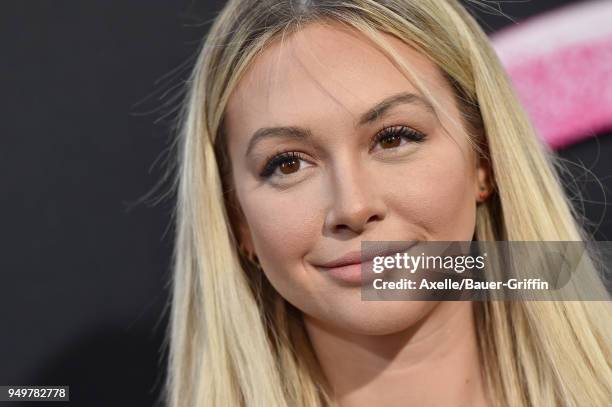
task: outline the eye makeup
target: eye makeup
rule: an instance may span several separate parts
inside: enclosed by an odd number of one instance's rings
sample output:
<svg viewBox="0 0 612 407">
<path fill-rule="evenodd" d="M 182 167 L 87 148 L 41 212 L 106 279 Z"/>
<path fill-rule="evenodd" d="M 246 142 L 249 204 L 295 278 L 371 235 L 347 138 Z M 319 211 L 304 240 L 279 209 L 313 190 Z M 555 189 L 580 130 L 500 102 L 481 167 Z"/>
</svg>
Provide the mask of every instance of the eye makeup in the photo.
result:
<svg viewBox="0 0 612 407">
<path fill-rule="evenodd" d="M 397 148 L 409 143 L 422 143 L 427 137 L 425 134 L 410 127 L 402 125 L 385 127 L 374 136 L 370 142 L 369 151 L 375 150 L 376 146 L 380 145 L 382 150 L 388 150 Z M 284 152 L 276 153 L 265 159 L 265 163 L 263 167 L 259 172 L 259 176 L 264 179 L 268 179 L 274 176 L 285 177 L 297 172 L 303 167 L 302 162 L 310 163 L 305 153 L 297 151 L 286 151 Z"/>
</svg>

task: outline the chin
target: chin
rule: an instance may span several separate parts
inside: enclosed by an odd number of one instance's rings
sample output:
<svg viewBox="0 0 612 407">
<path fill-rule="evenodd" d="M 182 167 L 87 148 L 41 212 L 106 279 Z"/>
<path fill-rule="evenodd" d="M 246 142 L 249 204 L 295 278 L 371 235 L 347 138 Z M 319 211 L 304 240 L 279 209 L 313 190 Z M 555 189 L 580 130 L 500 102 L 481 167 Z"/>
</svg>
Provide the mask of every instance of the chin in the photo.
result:
<svg viewBox="0 0 612 407">
<path fill-rule="evenodd" d="M 363 301 L 359 298 L 359 302 L 336 304 L 326 313 L 312 317 L 323 321 L 331 327 L 355 334 L 366 335 L 388 335 L 404 331 L 417 326 L 433 309 L 439 303 L 435 301 Z"/>
</svg>

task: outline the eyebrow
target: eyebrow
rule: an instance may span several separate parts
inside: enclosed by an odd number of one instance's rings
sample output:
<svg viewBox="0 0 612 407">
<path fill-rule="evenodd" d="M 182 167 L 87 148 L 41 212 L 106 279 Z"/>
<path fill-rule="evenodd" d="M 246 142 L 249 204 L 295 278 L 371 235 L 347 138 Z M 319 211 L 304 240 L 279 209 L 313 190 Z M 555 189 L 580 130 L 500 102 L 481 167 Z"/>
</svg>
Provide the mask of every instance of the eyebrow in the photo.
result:
<svg viewBox="0 0 612 407">
<path fill-rule="evenodd" d="M 385 98 L 360 116 L 359 122 L 359 126 L 363 126 L 376 120 L 383 116 L 387 111 L 396 106 L 402 104 L 412 104 L 419 105 L 432 113 L 436 113 L 430 102 L 418 95 L 406 92 L 402 92 Z M 246 154 L 248 156 L 257 143 L 266 138 L 278 138 L 287 137 L 299 139 L 305 139 L 311 136 L 311 132 L 307 129 L 294 126 L 281 126 L 279 127 L 267 127 L 261 128 L 254 132 L 249 141 Z"/>
</svg>

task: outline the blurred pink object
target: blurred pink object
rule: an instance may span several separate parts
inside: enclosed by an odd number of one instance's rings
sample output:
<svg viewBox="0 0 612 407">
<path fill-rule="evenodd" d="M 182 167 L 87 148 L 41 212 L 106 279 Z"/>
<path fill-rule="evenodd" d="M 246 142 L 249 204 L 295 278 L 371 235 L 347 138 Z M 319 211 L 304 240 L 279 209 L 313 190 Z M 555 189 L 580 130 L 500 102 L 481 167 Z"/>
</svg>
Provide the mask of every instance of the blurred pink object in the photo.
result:
<svg viewBox="0 0 612 407">
<path fill-rule="evenodd" d="M 491 38 L 497 53 L 509 74 L 516 90 L 541 138 L 553 148 L 564 147 L 600 133 L 612 130 L 612 1 L 589 1 L 566 7 L 529 19 L 494 34 Z"/>
</svg>

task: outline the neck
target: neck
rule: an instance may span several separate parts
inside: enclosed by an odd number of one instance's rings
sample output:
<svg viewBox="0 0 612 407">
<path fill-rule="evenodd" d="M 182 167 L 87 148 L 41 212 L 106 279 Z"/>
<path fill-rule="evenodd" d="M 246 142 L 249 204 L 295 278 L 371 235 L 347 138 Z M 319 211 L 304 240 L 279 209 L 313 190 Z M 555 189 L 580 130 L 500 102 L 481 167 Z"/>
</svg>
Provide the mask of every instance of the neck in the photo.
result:
<svg viewBox="0 0 612 407">
<path fill-rule="evenodd" d="M 486 406 L 472 306 L 471 302 L 449 302 L 439 302 L 426 317 L 413 326 L 403 331 L 386 335 L 366 335 L 347 332 L 305 316 L 304 322 L 314 350 L 339 406 L 344 407 L 357 407 L 377 405 L 392 407 L 428 406 L 439 407 L 468 405 L 474 407 Z"/>
</svg>

